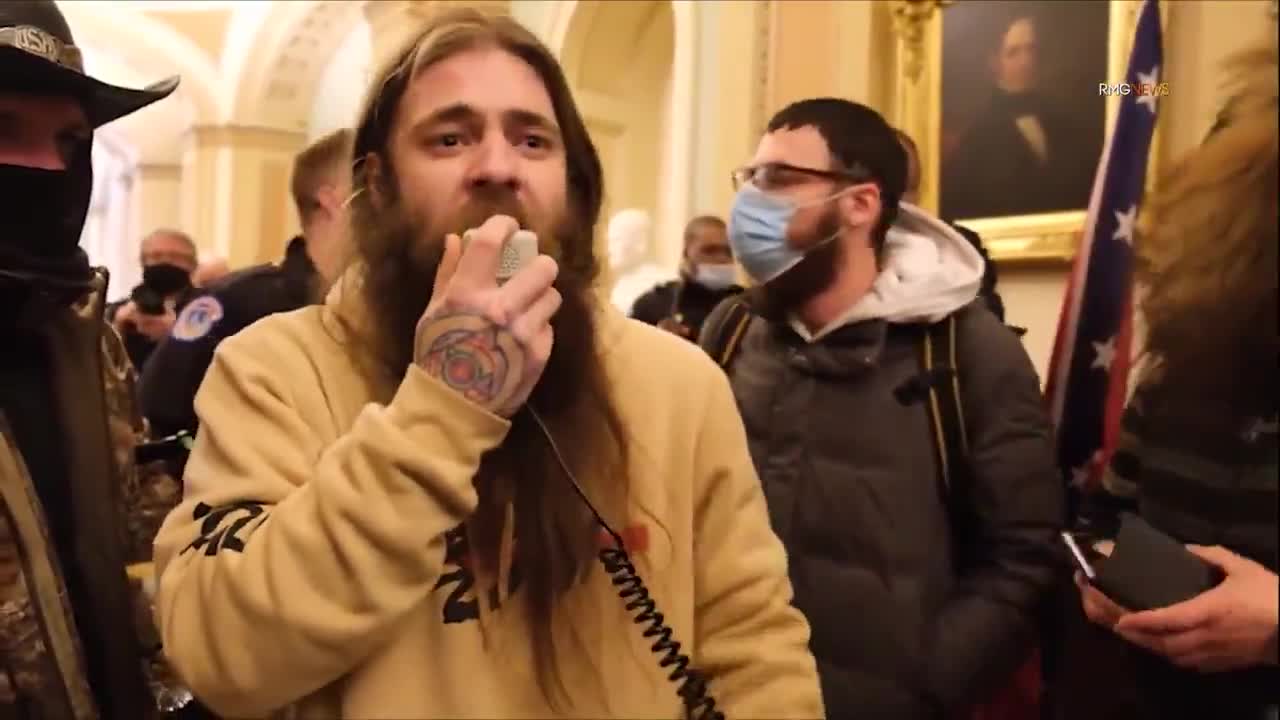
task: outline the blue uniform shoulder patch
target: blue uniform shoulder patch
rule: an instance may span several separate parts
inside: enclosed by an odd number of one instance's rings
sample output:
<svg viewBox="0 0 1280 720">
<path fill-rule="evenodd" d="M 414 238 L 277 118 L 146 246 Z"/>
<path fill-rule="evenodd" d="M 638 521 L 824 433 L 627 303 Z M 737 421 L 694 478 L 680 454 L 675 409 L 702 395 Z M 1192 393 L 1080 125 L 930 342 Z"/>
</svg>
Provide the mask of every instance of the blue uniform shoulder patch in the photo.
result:
<svg viewBox="0 0 1280 720">
<path fill-rule="evenodd" d="M 205 337 L 209 332 L 223 317 L 223 309 L 221 304 L 214 296 L 206 295 L 195 299 L 188 303 L 176 320 L 172 330 L 172 338 L 183 341 L 194 341 Z"/>
</svg>

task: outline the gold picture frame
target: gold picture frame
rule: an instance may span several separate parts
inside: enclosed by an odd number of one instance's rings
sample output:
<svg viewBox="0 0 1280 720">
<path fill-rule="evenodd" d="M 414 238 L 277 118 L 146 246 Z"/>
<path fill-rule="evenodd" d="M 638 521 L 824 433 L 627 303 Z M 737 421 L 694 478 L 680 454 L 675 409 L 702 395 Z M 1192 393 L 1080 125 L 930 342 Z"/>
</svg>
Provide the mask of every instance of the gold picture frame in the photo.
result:
<svg viewBox="0 0 1280 720">
<path fill-rule="evenodd" d="M 948 8 L 966 0 L 892 0 L 892 22 L 896 35 L 892 95 L 892 119 L 917 142 L 922 165 L 920 205 L 935 213 L 939 206 L 939 178 L 940 172 L 942 23 Z M 963 224 L 980 234 L 993 260 L 1003 264 L 1062 264 L 1071 261 L 1079 244 L 1085 218 L 1085 208 L 1071 211 L 965 220 Z M 1123 82 L 1142 0 L 1109 0 L 1107 77 L 1099 82 Z M 1162 137 L 1157 124 L 1146 177 L 1148 188 L 1156 177 Z M 1109 135 L 1122 98 L 1113 95 L 1105 100 L 1105 131 Z M 1160 6 L 1162 29 L 1167 15 L 1163 1 Z"/>
</svg>

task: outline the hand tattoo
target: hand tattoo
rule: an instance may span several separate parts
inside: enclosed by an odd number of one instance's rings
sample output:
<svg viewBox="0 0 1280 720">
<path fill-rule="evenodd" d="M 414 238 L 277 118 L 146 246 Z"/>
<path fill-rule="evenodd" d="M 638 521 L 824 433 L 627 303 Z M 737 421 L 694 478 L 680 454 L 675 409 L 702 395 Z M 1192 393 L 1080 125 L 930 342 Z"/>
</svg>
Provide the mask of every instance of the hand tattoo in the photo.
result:
<svg viewBox="0 0 1280 720">
<path fill-rule="evenodd" d="M 418 342 L 417 362 L 428 374 L 440 380 L 470 401 L 485 408 L 498 409 L 507 402 L 521 371 L 522 360 L 518 348 L 505 330 L 476 315 L 451 315 L 429 320 Z"/>
</svg>

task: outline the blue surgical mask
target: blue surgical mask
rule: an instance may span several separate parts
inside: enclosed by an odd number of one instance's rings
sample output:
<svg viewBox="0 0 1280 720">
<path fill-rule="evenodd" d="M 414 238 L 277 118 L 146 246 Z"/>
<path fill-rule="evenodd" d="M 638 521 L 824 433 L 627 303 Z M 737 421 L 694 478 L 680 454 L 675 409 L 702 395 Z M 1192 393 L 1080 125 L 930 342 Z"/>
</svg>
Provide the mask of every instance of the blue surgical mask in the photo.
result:
<svg viewBox="0 0 1280 720">
<path fill-rule="evenodd" d="M 742 186 L 736 196 L 730 213 L 728 227 L 729 241 L 735 257 L 750 277 L 758 283 L 766 283 L 776 278 L 799 263 L 807 253 L 834 239 L 836 235 L 826 238 L 807 250 L 798 250 L 788 244 L 786 238 L 790 222 L 798 210 L 829 201 L 841 195 L 843 191 L 800 206 L 788 199 L 766 193 L 748 183 Z"/>
</svg>

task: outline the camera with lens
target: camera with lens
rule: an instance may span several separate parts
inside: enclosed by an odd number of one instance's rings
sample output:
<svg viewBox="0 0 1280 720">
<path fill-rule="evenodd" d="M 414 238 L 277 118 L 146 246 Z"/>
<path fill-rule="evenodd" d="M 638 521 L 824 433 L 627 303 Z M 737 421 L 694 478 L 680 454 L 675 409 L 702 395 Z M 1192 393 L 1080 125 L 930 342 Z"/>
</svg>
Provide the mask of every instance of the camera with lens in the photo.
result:
<svg viewBox="0 0 1280 720">
<path fill-rule="evenodd" d="M 159 264 L 146 267 L 143 272 L 143 282 L 132 290 L 130 298 L 140 314 L 155 316 L 167 314 L 166 299 L 191 288 L 190 276 L 187 270 L 173 265 Z"/>
<path fill-rule="evenodd" d="M 130 298 L 140 314 L 153 316 L 164 315 L 166 311 L 164 295 L 144 284 L 139 284 L 132 292 Z"/>
</svg>

